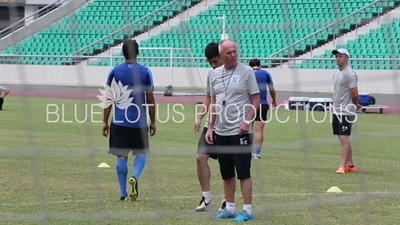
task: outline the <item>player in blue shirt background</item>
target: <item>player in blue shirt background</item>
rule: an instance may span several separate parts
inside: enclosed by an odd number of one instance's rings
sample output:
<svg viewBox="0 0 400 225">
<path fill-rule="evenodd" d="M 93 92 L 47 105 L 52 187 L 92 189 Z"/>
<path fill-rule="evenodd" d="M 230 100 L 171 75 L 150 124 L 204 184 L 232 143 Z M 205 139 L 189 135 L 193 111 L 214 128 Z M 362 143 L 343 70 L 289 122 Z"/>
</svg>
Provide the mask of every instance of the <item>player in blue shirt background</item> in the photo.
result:
<svg viewBox="0 0 400 225">
<path fill-rule="evenodd" d="M 135 40 L 127 40 L 123 42 L 122 50 L 125 62 L 112 68 L 107 79 L 107 85 L 113 93 L 114 99 L 107 99 L 113 103 L 104 109 L 104 113 L 102 129 L 103 136 L 107 137 L 109 134 L 109 149 L 108 153 L 117 156 L 116 170 L 120 191 L 120 200 L 127 200 L 129 195 L 130 200 L 135 201 L 138 196 L 138 182 L 140 175 L 144 168 L 146 163 L 146 156 L 149 152 L 149 147 L 148 132 L 152 136 L 156 134 L 155 115 L 155 101 L 153 93 L 154 89 L 153 78 L 150 69 L 137 63 L 137 56 L 139 53 L 139 46 Z M 127 167 L 128 156 L 131 151 L 135 157 L 133 164 L 133 170 L 132 177 L 129 178 L 130 191 L 127 193 L 127 185 L 128 165 Z M 114 107 L 112 120 L 109 127 L 109 116 L 113 106 Z M 146 110 L 146 104 L 148 107 L 148 111 L 150 119 L 150 125 L 148 126 Z"/>
<path fill-rule="evenodd" d="M 10 89 L 2 86 L 0 86 L 0 110 L 4 110 L 2 108 L 4 101 L 4 97 L 8 95 L 10 91 Z M 2 93 L 3 92 L 5 93 Z"/>
<path fill-rule="evenodd" d="M 264 127 L 267 120 L 267 116 L 269 108 L 267 90 L 269 90 L 272 100 L 271 104 L 274 109 L 276 106 L 276 91 L 275 91 L 271 74 L 265 70 L 261 69 L 261 64 L 259 59 L 253 59 L 249 61 L 249 66 L 253 68 L 256 78 L 260 92 L 260 106 L 257 111 L 254 124 L 255 130 L 254 144 L 253 159 L 260 159 L 261 148 L 263 143 L 264 131 Z M 251 103 L 251 97 L 250 100 Z"/>
</svg>

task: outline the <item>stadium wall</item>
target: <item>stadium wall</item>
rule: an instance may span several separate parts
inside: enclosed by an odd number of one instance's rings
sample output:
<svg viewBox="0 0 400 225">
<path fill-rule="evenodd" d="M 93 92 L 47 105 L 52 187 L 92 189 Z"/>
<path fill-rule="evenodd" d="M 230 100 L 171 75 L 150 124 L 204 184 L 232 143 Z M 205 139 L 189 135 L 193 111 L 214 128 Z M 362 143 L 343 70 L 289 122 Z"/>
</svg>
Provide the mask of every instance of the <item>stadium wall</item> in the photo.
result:
<svg viewBox="0 0 400 225">
<path fill-rule="evenodd" d="M 20 84 L 43 85 L 91 86 L 100 86 L 104 84 L 110 67 L 79 65 L 81 66 L 54 66 L 22 65 L 18 66 L 12 65 L 0 65 L 0 84 Z M 332 92 L 332 76 L 336 70 L 320 69 L 298 69 L 274 68 L 269 70 L 272 74 L 277 91 L 319 92 Z M 381 94 L 400 94 L 399 89 L 399 81 L 400 71 L 380 70 L 357 70 L 359 81 L 366 84 L 368 93 Z M 173 79 L 171 84 L 175 87 L 203 88 L 205 84 L 209 68 L 172 68 Z M 151 68 L 153 74 L 155 86 L 160 87 L 167 87 L 170 83 L 170 69 L 165 68 Z M 364 87 L 360 87 L 360 92 L 364 92 Z"/>
</svg>

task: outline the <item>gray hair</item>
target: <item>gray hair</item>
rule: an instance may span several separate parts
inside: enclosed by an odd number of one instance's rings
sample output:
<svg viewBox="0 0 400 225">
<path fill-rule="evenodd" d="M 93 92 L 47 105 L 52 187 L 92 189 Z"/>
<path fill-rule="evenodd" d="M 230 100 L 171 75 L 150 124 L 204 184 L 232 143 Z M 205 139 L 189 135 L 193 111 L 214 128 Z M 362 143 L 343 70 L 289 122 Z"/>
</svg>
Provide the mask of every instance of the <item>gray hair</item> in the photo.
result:
<svg viewBox="0 0 400 225">
<path fill-rule="evenodd" d="M 224 39 L 220 41 L 218 47 L 219 53 L 223 52 L 222 51 L 222 45 L 224 42 L 229 41 L 233 43 L 236 48 L 237 48 L 237 46 L 235 42 L 231 39 Z"/>
</svg>

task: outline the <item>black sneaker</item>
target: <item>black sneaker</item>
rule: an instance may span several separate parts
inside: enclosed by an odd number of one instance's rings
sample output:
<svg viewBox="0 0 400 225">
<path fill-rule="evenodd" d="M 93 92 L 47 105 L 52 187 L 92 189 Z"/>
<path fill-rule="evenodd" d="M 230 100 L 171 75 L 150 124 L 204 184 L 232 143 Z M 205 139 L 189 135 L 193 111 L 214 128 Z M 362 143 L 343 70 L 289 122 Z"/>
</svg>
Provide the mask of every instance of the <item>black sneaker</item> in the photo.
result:
<svg viewBox="0 0 400 225">
<path fill-rule="evenodd" d="M 221 204 L 221 206 L 219 210 L 218 211 L 218 212 L 223 211 L 226 207 L 226 202 L 224 199 Z"/>
</svg>

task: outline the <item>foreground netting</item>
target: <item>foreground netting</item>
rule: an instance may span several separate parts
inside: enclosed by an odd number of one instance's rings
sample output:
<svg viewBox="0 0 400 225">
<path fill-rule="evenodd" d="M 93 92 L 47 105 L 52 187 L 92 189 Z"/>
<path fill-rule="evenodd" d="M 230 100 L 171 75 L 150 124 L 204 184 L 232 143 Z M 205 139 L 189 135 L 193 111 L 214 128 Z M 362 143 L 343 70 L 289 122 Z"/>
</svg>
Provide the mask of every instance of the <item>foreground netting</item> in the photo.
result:
<svg viewBox="0 0 400 225">
<path fill-rule="evenodd" d="M 64 93 L 72 92 L 79 97 L 73 100 L 55 99 L 58 90 L 48 92 L 54 94 L 47 99 L 39 99 L 27 96 L 11 98 L 5 102 L 13 109 L 2 111 L 1 122 L 0 170 L 1 186 L 0 220 L 6 224 L 195 224 L 220 224 L 209 219 L 216 211 L 223 196 L 221 181 L 217 161 L 209 160 L 212 173 L 212 190 L 218 204 L 207 213 L 195 213 L 194 209 L 201 197 L 195 169 L 195 154 L 199 135 L 191 135 L 195 100 L 179 109 L 187 119 L 179 124 L 179 114 L 173 112 L 172 106 L 160 105 L 158 120 L 166 120 L 168 108 L 176 120 L 158 124 L 158 135 L 151 139 L 152 153 L 149 157 L 139 185 L 140 194 L 137 202 L 119 202 L 118 189 L 115 174 L 115 158 L 107 154 L 107 139 L 101 136 L 101 113 L 101 109 L 93 105 L 100 103 L 96 97 L 101 91 L 81 87 L 68 89 Z M 266 125 L 262 159 L 253 163 L 252 167 L 254 192 L 253 197 L 253 209 L 257 224 L 335 224 L 339 223 L 366 224 L 394 224 L 398 218 L 396 205 L 400 196 L 400 191 L 396 177 L 399 171 L 399 116 L 375 115 L 360 116 L 361 123 L 354 128 L 352 141 L 355 161 L 361 171 L 340 177 L 334 173 L 340 158 L 339 143 L 331 133 L 329 121 L 319 124 L 310 122 L 303 111 L 298 112 L 279 110 L 280 122 L 272 109 L 269 115 L 271 121 Z M 238 42 L 239 52 L 254 52 L 260 48 L 246 43 L 246 39 L 242 39 L 241 30 L 232 30 L 229 34 L 232 39 Z M 235 3 L 224 3 L 232 24 L 242 24 L 239 15 L 243 14 Z M 297 90 L 304 82 L 297 69 L 292 69 L 290 78 L 293 90 Z M 188 46 L 192 41 L 182 28 L 173 41 L 180 46 Z M 76 66 L 76 79 L 83 84 L 88 83 L 82 66 Z M 29 67 L 18 66 L 19 81 L 24 84 Z M 197 46 L 202 50 L 207 42 L 219 41 L 220 33 L 215 33 L 215 38 L 204 40 Z M 243 206 L 238 184 L 236 201 L 238 210 Z M 393 71 L 393 88 L 398 90 L 398 72 Z M 58 108 L 57 113 L 44 115 L 47 105 L 53 105 L 51 110 L 55 111 L 55 104 Z M 69 42 L 73 46 L 78 45 L 80 38 L 71 34 Z M 338 186 L 343 192 L 339 193 L 325 193 L 332 186 Z M 25 93 L 33 93 L 38 87 L 23 86 Z M 279 99 L 285 99 L 293 94 L 277 92 Z M 42 73 L 52 74 L 52 67 L 45 68 Z M 130 157 L 128 174 L 132 174 L 132 157 Z M 294 119 L 287 123 L 282 123 L 286 115 Z M 13 54 L 24 55 L 23 49 L 17 49 Z M 102 163 L 107 163 L 110 168 L 97 168 Z M 292 3 L 276 1 L 276 5 Z M 284 17 L 282 23 L 291 23 Z M 188 69 L 188 76 L 193 76 L 192 71 Z M 394 30 L 388 29 L 387 35 Z M 330 81 L 331 75 L 325 80 Z M 128 7 L 124 12 L 130 12 Z"/>
</svg>

